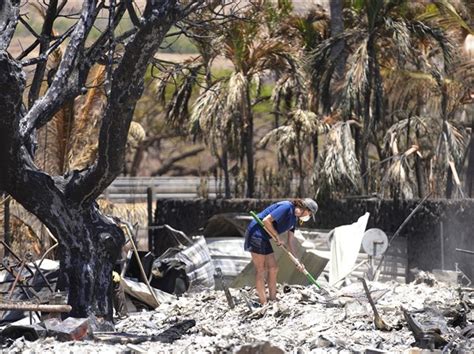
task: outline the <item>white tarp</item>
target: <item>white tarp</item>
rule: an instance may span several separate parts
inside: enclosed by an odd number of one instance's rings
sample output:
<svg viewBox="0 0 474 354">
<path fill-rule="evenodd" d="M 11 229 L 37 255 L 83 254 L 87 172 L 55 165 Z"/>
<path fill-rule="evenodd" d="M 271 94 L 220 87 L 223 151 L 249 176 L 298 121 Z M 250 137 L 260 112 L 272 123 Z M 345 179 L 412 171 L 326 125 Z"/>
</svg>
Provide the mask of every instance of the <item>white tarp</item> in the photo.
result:
<svg viewBox="0 0 474 354">
<path fill-rule="evenodd" d="M 331 255 L 329 263 L 329 284 L 333 285 L 350 272 L 354 266 L 358 256 L 364 234 L 370 214 L 367 212 L 357 220 L 358 221 L 350 225 L 344 225 L 335 228 L 331 241 Z"/>
</svg>

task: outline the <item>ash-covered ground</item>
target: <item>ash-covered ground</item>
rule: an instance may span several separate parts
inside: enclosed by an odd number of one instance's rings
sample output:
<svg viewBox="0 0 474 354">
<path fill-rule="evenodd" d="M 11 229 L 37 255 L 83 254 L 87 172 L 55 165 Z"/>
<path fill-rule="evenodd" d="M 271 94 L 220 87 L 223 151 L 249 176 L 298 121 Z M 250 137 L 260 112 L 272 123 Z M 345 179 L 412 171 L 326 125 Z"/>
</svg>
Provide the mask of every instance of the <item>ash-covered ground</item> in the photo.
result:
<svg viewBox="0 0 474 354">
<path fill-rule="evenodd" d="M 243 298 L 256 299 L 254 289 L 230 289 L 236 304 L 235 308 L 230 309 L 223 291 L 206 291 L 183 296 L 170 303 L 164 303 L 154 311 L 135 313 L 117 323 L 115 334 L 94 333 L 95 340 L 60 342 L 50 338 L 30 342 L 20 339 L 15 341 L 7 352 L 38 353 L 113 353 L 130 352 L 199 353 L 228 352 L 253 353 L 267 341 L 266 347 L 294 353 L 315 352 L 337 352 L 341 351 L 364 352 L 368 349 L 396 352 L 408 351 L 415 342 L 415 337 L 404 316 L 403 309 L 412 312 L 424 329 L 429 328 L 445 343 L 436 345 L 439 350 L 474 352 L 474 339 L 460 335 L 464 327 L 464 332 L 473 324 L 472 307 L 472 289 L 463 289 L 437 283 L 431 286 L 424 283 L 414 284 L 382 283 L 368 282 L 370 292 L 380 316 L 392 329 L 388 331 L 378 330 L 374 323 L 374 314 L 360 282 L 356 282 L 341 289 L 325 288 L 321 291 L 314 286 L 279 286 L 279 301 L 251 311 Z M 248 351 L 248 345 L 253 346 L 253 351 Z"/>
</svg>

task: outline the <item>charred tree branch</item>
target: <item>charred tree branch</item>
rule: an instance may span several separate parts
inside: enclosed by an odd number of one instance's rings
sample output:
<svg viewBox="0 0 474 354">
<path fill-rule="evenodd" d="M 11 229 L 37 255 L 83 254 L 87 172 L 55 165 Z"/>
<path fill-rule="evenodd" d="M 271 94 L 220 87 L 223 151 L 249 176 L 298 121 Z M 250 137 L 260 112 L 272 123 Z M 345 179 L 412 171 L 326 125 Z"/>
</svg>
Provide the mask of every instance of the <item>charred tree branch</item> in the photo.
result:
<svg viewBox="0 0 474 354">
<path fill-rule="evenodd" d="M 140 27 L 140 21 L 134 9 L 132 0 L 125 0 L 127 11 L 129 14 L 130 18 L 132 22 L 135 27 Z"/>
<path fill-rule="evenodd" d="M 6 50 L 8 47 L 12 39 L 19 19 L 20 7 L 20 0 L 14 0 L 10 1 L 5 1 L 0 7 L 0 50 Z M 2 17 L 2 13 L 4 14 Z"/>
<path fill-rule="evenodd" d="M 149 62 L 155 53 L 169 29 L 178 19 L 178 10 L 175 0 L 161 1 L 158 5 L 153 1 L 148 3 L 147 7 L 154 6 L 148 9 L 149 17 L 130 42 L 126 45 L 122 60 L 114 71 L 109 97 L 99 135 L 98 157 L 96 162 L 89 168 L 72 179 L 69 188 L 70 196 L 79 203 L 89 203 L 96 199 L 109 184 L 121 173 L 124 160 L 126 139 L 136 103 L 141 95 L 143 88 L 143 78 Z"/>
<path fill-rule="evenodd" d="M 40 54 L 44 53 L 48 50 L 50 43 L 51 36 L 53 28 L 53 24 L 56 17 L 57 5 L 57 0 L 51 0 L 46 13 L 40 38 L 39 37 L 40 45 Z M 33 79 L 28 96 L 28 105 L 30 108 L 38 97 L 46 68 L 46 60 L 39 62 L 36 68 Z"/>
<path fill-rule="evenodd" d="M 64 94 L 64 88 L 67 84 L 70 75 L 75 67 L 77 58 L 84 45 L 85 40 L 92 26 L 96 13 L 96 1 L 92 0 L 86 0 L 83 5 L 81 16 L 75 28 L 58 69 L 49 88 L 43 97 L 39 98 L 22 120 L 22 131 L 24 139 L 30 135 L 34 129 L 38 129 L 45 124 L 51 119 L 52 113 L 51 109 L 52 103 L 60 99 Z"/>
<path fill-rule="evenodd" d="M 16 59 L 16 60 L 20 61 L 24 58 L 30 53 L 39 45 L 40 42 L 37 38 L 33 43 L 24 50 L 23 51 Z"/>
<path fill-rule="evenodd" d="M 69 37 L 76 26 L 72 26 L 60 37 L 42 54 L 38 57 L 22 61 L 22 65 L 23 67 L 40 63 L 46 62 L 50 54 L 55 50 L 63 43 L 65 39 Z M 25 50 L 18 58 L 19 61 L 23 58 L 32 50 L 40 43 L 39 39 L 38 41 L 34 42 L 35 45 L 30 51 L 30 47 Z"/>
</svg>

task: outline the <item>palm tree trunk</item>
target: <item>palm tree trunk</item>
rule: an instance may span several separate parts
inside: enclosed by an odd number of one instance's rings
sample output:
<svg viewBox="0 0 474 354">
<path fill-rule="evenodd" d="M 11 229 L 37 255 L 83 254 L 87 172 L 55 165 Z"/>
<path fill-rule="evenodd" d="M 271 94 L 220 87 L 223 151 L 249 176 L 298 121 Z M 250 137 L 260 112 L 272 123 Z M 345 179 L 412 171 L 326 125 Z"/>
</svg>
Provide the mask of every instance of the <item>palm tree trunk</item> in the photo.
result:
<svg viewBox="0 0 474 354">
<path fill-rule="evenodd" d="M 319 150 L 318 143 L 319 142 L 318 133 L 315 133 L 313 136 L 312 146 L 313 148 L 313 161 L 314 165 L 316 165 L 318 161 Z"/>
<path fill-rule="evenodd" d="M 141 163 L 144 157 L 145 152 L 147 147 L 146 148 L 145 144 L 140 144 L 136 150 L 133 159 L 132 164 L 130 170 L 130 176 L 137 176 L 140 168 Z"/>
<path fill-rule="evenodd" d="M 304 193 L 304 181 L 303 162 L 302 156 L 303 154 L 301 143 L 300 135 L 300 131 L 301 130 L 297 129 L 297 138 L 296 136 L 297 142 L 297 152 L 299 180 L 298 197 L 303 197 Z"/>
<path fill-rule="evenodd" d="M 369 175 L 368 171 L 369 165 L 369 156 L 368 152 L 369 148 L 369 138 L 376 120 L 381 118 L 383 107 L 382 101 L 383 97 L 382 84 L 377 61 L 374 43 L 374 39 L 371 35 L 367 43 L 368 61 L 369 67 L 367 71 L 367 84 L 364 95 L 364 127 L 362 136 L 361 157 L 361 173 L 363 177 L 363 186 L 365 194 L 369 192 Z M 374 94 L 374 100 L 372 113 L 371 115 L 372 99 L 372 94 Z"/>
<path fill-rule="evenodd" d="M 228 149 L 226 144 L 223 149 L 222 158 L 222 167 L 224 174 L 224 178 L 225 198 L 227 199 L 231 198 L 230 178 L 228 164 Z"/>
<path fill-rule="evenodd" d="M 330 114 L 334 100 L 333 94 L 335 91 L 333 82 L 334 80 L 338 81 L 344 77 L 344 69 L 346 58 L 344 54 L 344 49 L 345 45 L 344 40 L 341 39 L 332 47 L 330 55 L 332 63 L 328 69 L 327 73 L 323 77 L 323 82 L 321 92 L 321 99 L 323 111 L 324 114 Z M 343 12 L 343 0 L 332 0 L 330 3 L 330 22 L 331 36 L 334 37 L 344 33 Z"/>
<path fill-rule="evenodd" d="M 344 32 L 343 13 L 343 0 L 330 0 L 330 22 L 331 36 L 336 36 Z M 344 73 L 344 63 L 345 59 L 342 53 L 344 50 L 345 44 L 343 40 L 340 40 L 331 50 L 331 57 L 333 61 L 336 61 L 335 72 L 338 79 L 343 77 Z"/>
<path fill-rule="evenodd" d="M 255 179 L 254 162 L 253 139 L 253 118 L 251 106 L 249 80 L 248 79 L 245 89 L 244 98 L 244 102 L 242 102 L 242 113 L 244 116 L 243 123 L 244 121 L 245 139 L 245 153 L 247 165 L 247 190 L 246 197 L 252 198 L 254 194 L 254 183 Z"/>
<path fill-rule="evenodd" d="M 470 198 L 474 197 L 474 116 L 472 111 L 471 116 L 471 133 L 469 146 L 468 161 L 466 176 L 465 183 L 465 191 Z"/>
<path fill-rule="evenodd" d="M 372 117 L 370 112 L 371 98 L 372 85 L 371 84 L 371 76 L 369 73 L 368 83 L 364 97 L 364 125 L 361 136 L 360 153 L 360 162 L 361 174 L 363 177 L 363 187 L 364 193 L 368 193 L 369 184 L 368 175 L 368 162 L 369 136 L 371 128 L 372 123 L 371 122 Z"/>
<path fill-rule="evenodd" d="M 451 169 L 448 169 L 447 174 L 446 183 L 446 187 L 445 196 L 448 200 L 449 199 L 452 197 L 453 189 L 453 177 Z"/>
<path fill-rule="evenodd" d="M 415 157 L 415 168 L 416 178 L 417 182 L 418 196 L 420 199 L 424 197 L 425 193 L 423 179 L 422 161 L 420 157 L 417 155 Z"/>
</svg>

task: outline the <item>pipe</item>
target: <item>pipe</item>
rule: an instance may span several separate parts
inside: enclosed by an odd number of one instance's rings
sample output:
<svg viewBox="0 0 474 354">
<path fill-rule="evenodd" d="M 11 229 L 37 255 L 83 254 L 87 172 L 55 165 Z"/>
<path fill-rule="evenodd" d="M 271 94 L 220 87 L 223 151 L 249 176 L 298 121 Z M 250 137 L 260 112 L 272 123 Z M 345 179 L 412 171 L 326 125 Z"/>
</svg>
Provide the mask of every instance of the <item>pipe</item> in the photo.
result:
<svg viewBox="0 0 474 354">
<path fill-rule="evenodd" d="M 57 313 L 67 313 L 72 310 L 72 306 L 67 304 L 61 305 L 45 304 L 23 303 L 0 303 L 0 311 L 8 310 L 12 310 L 35 311 L 48 312 Z"/>
<path fill-rule="evenodd" d="M 458 248 L 454 249 L 459 252 L 465 253 L 469 254 L 474 255 L 474 251 L 467 250 Z"/>
<path fill-rule="evenodd" d="M 138 265 L 144 281 L 145 283 L 156 303 L 155 307 L 159 307 L 160 303 L 157 298 L 154 291 L 151 286 L 148 279 L 147 278 L 140 258 L 138 252 L 138 250 L 133 239 L 130 229 L 128 224 L 123 222 L 122 224 L 125 226 L 121 229 L 123 229 L 127 235 L 131 243 Z"/>
</svg>

